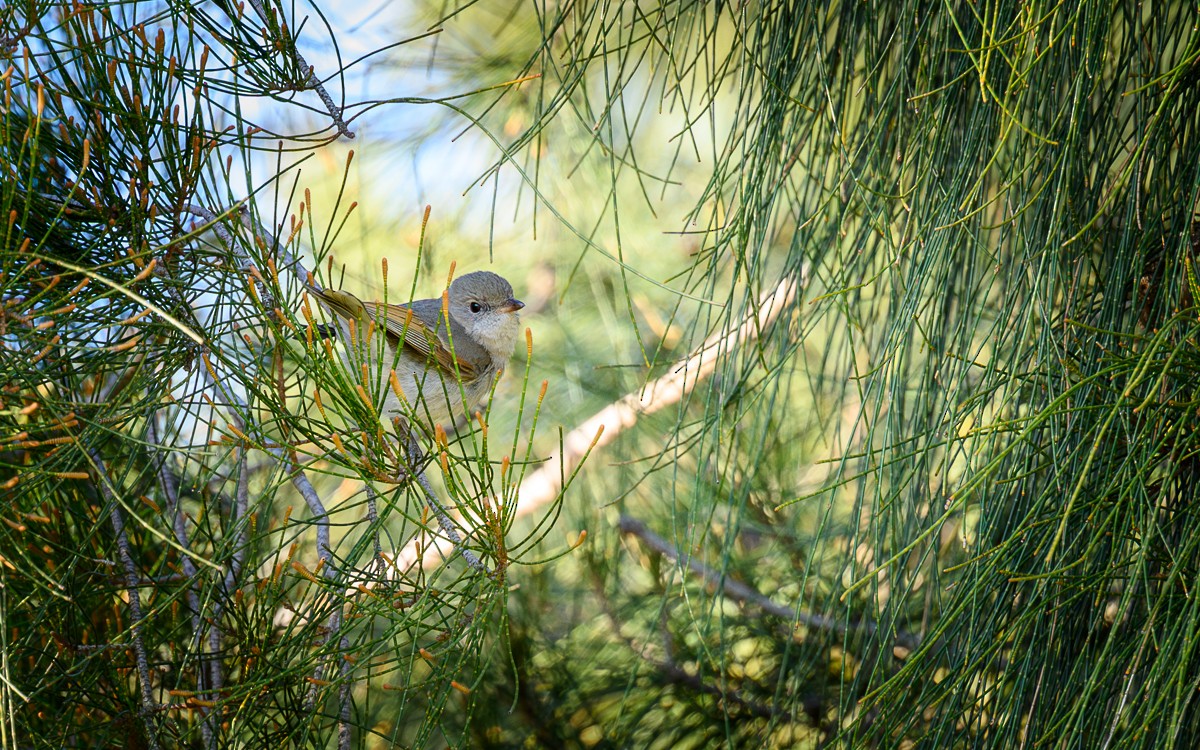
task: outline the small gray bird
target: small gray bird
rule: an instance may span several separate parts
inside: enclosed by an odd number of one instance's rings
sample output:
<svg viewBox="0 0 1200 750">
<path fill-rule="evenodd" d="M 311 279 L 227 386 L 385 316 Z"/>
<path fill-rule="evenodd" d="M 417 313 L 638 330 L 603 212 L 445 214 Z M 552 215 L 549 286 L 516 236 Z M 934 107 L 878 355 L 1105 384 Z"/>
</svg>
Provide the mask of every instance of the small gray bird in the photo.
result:
<svg viewBox="0 0 1200 750">
<path fill-rule="evenodd" d="M 477 271 L 460 276 L 449 285 L 444 304 L 442 298 L 416 300 L 407 305 L 366 302 L 346 292 L 320 289 L 310 284 L 307 290 L 334 316 L 344 346 L 343 359 L 354 383 L 363 384 L 383 416 L 407 419 L 411 413 L 430 426 L 448 422 L 476 405 L 490 390 L 497 373 L 511 356 L 520 332 L 519 310 L 525 305 L 514 297 L 511 283 L 493 272 Z"/>
</svg>

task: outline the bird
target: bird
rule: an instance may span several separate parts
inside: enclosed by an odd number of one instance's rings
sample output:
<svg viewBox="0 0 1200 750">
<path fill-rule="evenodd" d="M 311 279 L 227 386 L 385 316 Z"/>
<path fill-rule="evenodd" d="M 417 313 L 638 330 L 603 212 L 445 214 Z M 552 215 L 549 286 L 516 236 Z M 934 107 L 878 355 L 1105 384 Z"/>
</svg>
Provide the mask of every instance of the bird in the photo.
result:
<svg viewBox="0 0 1200 750">
<path fill-rule="evenodd" d="M 497 376 L 511 356 L 520 332 L 519 312 L 525 304 L 515 298 L 511 283 L 491 271 L 475 271 L 455 278 L 442 298 L 419 299 L 405 305 L 363 301 L 348 292 L 321 288 L 310 282 L 306 289 L 333 318 L 343 345 L 342 359 L 354 384 L 363 384 L 375 398 L 376 407 L 384 418 L 398 418 L 407 426 L 413 417 L 431 430 L 465 413 L 489 393 Z"/>
</svg>

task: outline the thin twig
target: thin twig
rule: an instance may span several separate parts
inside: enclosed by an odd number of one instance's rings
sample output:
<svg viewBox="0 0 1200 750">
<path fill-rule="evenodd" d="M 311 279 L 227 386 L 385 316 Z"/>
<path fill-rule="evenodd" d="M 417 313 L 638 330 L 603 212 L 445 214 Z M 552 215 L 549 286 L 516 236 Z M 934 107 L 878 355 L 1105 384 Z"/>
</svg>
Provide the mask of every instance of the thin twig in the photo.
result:
<svg viewBox="0 0 1200 750">
<path fill-rule="evenodd" d="M 600 605 L 616 636 L 624 642 L 640 658 L 647 663 L 669 682 L 684 685 L 696 691 L 712 695 L 721 700 L 741 706 L 750 714 L 766 718 L 771 718 L 781 713 L 757 701 L 746 698 L 737 689 L 725 689 L 705 683 L 700 677 L 685 670 L 675 662 L 669 646 L 665 648 L 666 659 L 659 659 L 652 656 L 649 644 L 640 644 L 634 639 L 623 634 L 620 619 L 610 605 L 608 597 L 601 592 Z M 663 629 L 665 636 L 669 636 L 666 630 L 664 617 Z"/>
<path fill-rule="evenodd" d="M 213 601 L 211 616 L 201 617 L 199 601 L 194 589 L 195 583 L 188 591 L 189 605 L 193 612 L 193 651 L 202 653 L 204 630 L 200 622 L 208 623 L 207 691 L 212 701 L 219 701 L 223 684 L 223 633 L 219 624 L 225 599 Z M 186 552 L 189 548 L 183 516 L 178 507 L 178 487 L 166 466 L 165 457 L 159 464 L 160 480 L 167 494 L 177 541 Z M 236 581 L 240 574 L 248 539 L 248 527 L 244 524 L 234 549 L 232 562 L 223 583 L 225 597 L 231 596 Z M 242 445 L 239 459 L 234 521 L 244 520 L 248 508 L 246 450 Z M 207 709 L 201 727 L 202 737 L 207 748 L 216 748 L 219 743 L 219 723 L 220 709 L 216 706 Z M 183 209 L 210 221 L 215 231 L 228 248 L 232 250 L 236 247 L 228 233 L 213 214 L 199 207 L 189 205 Z M 246 425 L 241 414 L 247 412 L 246 403 L 230 390 L 229 398 L 241 408 L 241 412 L 234 411 L 233 416 L 242 430 Z M 180 306 L 191 308 L 181 294 L 169 286 Z M 184 555 L 185 573 L 192 577 L 196 569 Z M 201 370 L 214 387 L 219 387 L 206 367 Z M 151 423 L 151 439 L 157 444 L 153 417 Z M 206 672 L 202 665 L 198 670 L 198 683 Z M 264 300 L 270 295 L 263 289 Z"/>
<path fill-rule="evenodd" d="M 294 458 L 278 448 L 270 448 L 265 451 L 274 457 L 287 469 L 292 483 L 306 503 L 317 527 L 317 544 L 318 566 L 323 578 L 332 583 L 336 583 L 336 573 L 332 553 L 329 514 L 314 487 Z M 250 414 L 247 404 L 235 393 L 229 392 L 229 397 L 240 412 L 235 414 L 243 432 L 247 434 L 258 432 L 256 427 L 242 415 Z M 237 501 L 239 517 L 243 519 L 248 511 L 248 494 L 244 485 L 247 477 L 245 469 L 245 446 L 243 449 Z M 341 607 L 337 606 L 331 613 L 327 627 L 329 635 L 326 642 L 338 636 L 343 624 Z M 310 709 L 315 705 L 316 687 L 315 682 L 309 694 L 308 704 Z M 314 679 L 320 682 L 325 665 L 319 663 L 315 671 Z M 243 527 L 243 537 L 238 541 L 239 548 L 244 549 L 246 545 L 245 536 L 248 527 Z M 207 380 L 219 387 L 205 367 Z M 235 563 L 240 566 L 237 549 L 234 551 Z M 227 576 L 227 586 L 233 585 Z M 343 698 L 349 699 L 348 692 Z"/>
<path fill-rule="evenodd" d="M 193 204 L 183 204 L 179 208 L 182 212 L 187 213 L 202 219 L 210 226 L 221 241 L 228 249 L 233 250 L 235 246 L 232 236 L 229 232 L 228 228 L 221 223 L 220 218 L 216 213 L 204 207 Z"/>
<path fill-rule="evenodd" d="M 255 220 L 245 204 L 225 213 L 237 214 L 240 224 L 278 256 L 277 268 L 291 272 L 302 287 L 308 284 L 309 271 L 300 259 L 279 243 L 278 238 Z M 245 270 L 253 266 L 253 261 L 245 251 L 233 241 L 232 235 L 220 220 L 222 215 L 202 206 L 190 203 L 179 206 L 178 210 L 200 218 L 210 225 L 222 243 L 238 257 L 241 267 Z"/>
<path fill-rule="evenodd" d="M 107 475 L 107 469 L 98 452 L 91 448 L 89 453 L 98 474 L 98 485 L 110 509 L 110 518 L 115 534 L 119 557 L 125 571 L 126 587 L 131 613 L 131 629 L 136 662 L 139 674 L 142 708 L 141 712 L 148 740 L 153 748 L 159 748 L 157 733 L 150 719 L 157 708 L 152 696 L 147 654 L 141 632 L 143 617 L 138 586 L 138 574 L 130 552 L 129 543 L 124 523 L 123 508 Z"/>
<path fill-rule="evenodd" d="M 148 441 L 157 448 L 159 481 L 168 501 L 168 513 L 177 542 L 185 553 L 182 557 L 183 572 L 191 582 L 186 592 L 193 626 L 192 650 L 200 660 L 197 670 L 197 692 L 207 694 L 212 701 L 219 700 L 223 679 L 221 656 L 223 635 L 220 628 L 221 601 L 214 602 L 212 617 L 203 617 L 197 588 L 199 584 L 196 567 L 188 556 L 190 546 L 183 514 L 179 506 L 178 482 L 168 467 L 164 449 L 157 434 L 157 418 L 153 413 L 148 421 Z M 219 710 L 214 707 L 201 708 L 203 712 L 201 732 L 205 747 L 214 750 L 219 744 Z M 168 294 L 174 298 L 179 308 L 188 310 L 195 322 L 195 311 L 173 282 L 167 262 L 163 262 L 156 265 L 156 275 L 165 280 Z M 234 246 L 225 227 L 213 216 L 210 220 L 216 233 L 229 248 Z M 208 656 L 204 654 L 204 627 L 206 623 L 211 626 L 208 631 Z M 237 572 L 232 569 L 227 576 L 226 589 L 229 589 L 229 579 L 236 578 Z M 242 478 L 246 475 L 244 459 L 240 466 Z M 202 210 L 191 206 L 193 215 Z M 235 549 L 235 562 L 239 568 L 240 563 Z M 203 684 L 206 674 L 207 667 L 207 691 Z"/>
<path fill-rule="evenodd" d="M 382 547 L 378 525 L 379 518 L 378 511 L 378 502 L 379 496 L 375 489 L 368 483 L 364 484 L 367 497 L 367 513 L 368 521 L 372 529 L 372 539 L 375 561 L 382 563 L 384 559 L 382 551 Z"/>
<path fill-rule="evenodd" d="M 240 208 L 239 213 L 242 225 L 258 239 L 266 244 L 266 240 L 270 240 L 270 252 L 278 257 L 277 269 L 291 272 L 301 288 L 307 287 L 311 283 L 309 279 L 311 274 L 299 258 L 291 253 L 286 246 L 280 243 L 277 235 L 267 230 L 265 226 L 258 222 L 247 206 L 243 204 Z"/>
<path fill-rule="evenodd" d="M 317 551 L 321 575 L 328 581 L 336 582 L 336 571 L 333 562 L 328 512 L 315 489 L 293 457 L 278 449 L 267 449 L 269 453 L 285 466 L 293 484 L 304 500 L 317 525 Z M 231 593 L 242 566 L 247 544 L 248 526 L 244 523 L 248 512 L 248 484 L 247 445 L 239 448 L 235 519 L 244 522 L 241 535 L 234 550 L 231 569 L 226 578 L 226 595 Z M 210 222 L 228 249 L 236 255 L 245 269 L 254 263 L 241 247 L 236 244 L 215 213 L 199 206 L 186 204 L 181 209 Z M 248 212 L 239 211 L 244 226 L 257 237 L 269 239 L 273 250 L 281 255 L 286 269 L 291 271 L 302 284 L 307 283 L 308 271 L 294 256 L 279 247 L 269 233 L 249 221 Z M 339 746 L 348 748 L 350 744 L 350 695 L 348 689 L 339 690 L 340 709 Z M 246 433 L 257 432 L 248 421 L 249 407 L 237 394 L 230 391 L 228 395 L 236 409 L 232 412 L 240 431 Z M 338 605 L 330 615 L 327 628 L 329 634 L 326 642 L 338 637 L 343 625 L 342 609 Z M 343 659 L 342 670 L 345 683 L 348 687 L 350 664 Z M 308 704 L 310 708 L 316 703 L 316 686 L 315 682 L 309 693 Z M 314 679 L 320 682 L 324 669 L 324 663 L 316 665 Z M 265 300 L 274 308 L 274 300 L 260 285 Z M 214 386 L 218 385 L 205 368 L 206 377 Z M 214 676 L 214 682 L 220 684 L 220 674 Z M 341 643 L 346 646 L 349 642 L 341 635 Z"/>
<path fill-rule="evenodd" d="M 332 559 L 329 522 L 328 514 L 317 492 L 299 465 L 292 459 L 285 457 L 281 451 L 272 451 L 283 462 L 289 473 L 292 482 L 305 501 L 317 524 L 317 539 L 319 566 L 322 577 L 331 582 L 335 582 L 336 577 Z M 343 623 L 342 609 L 340 605 L 334 607 L 329 618 L 327 643 L 340 635 Z M 314 682 L 310 689 L 306 704 L 310 711 L 315 706 L 317 687 L 323 680 L 324 662 L 317 664 L 314 674 Z M 348 710 L 349 692 L 340 691 L 340 699 L 343 703 L 339 716 L 344 715 Z M 339 728 L 339 738 L 343 731 Z"/>
<path fill-rule="evenodd" d="M 423 490 L 427 505 L 437 520 L 445 539 L 453 548 L 458 550 L 467 564 L 476 571 L 490 576 L 491 572 L 483 562 L 469 549 L 464 544 L 462 538 L 450 519 L 448 514 L 436 496 L 428 479 L 422 470 L 417 469 L 413 472 Z"/>
<path fill-rule="evenodd" d="M 255 267 L 253 260 L 249 255 L 234 239 L 227 228 L 221 223 L 221 217 L 209 209 L 193 204 L 185 204 L 179 207 L 184 212 L 197 217 L 208 223 L 223 245 L 237 257 L 240 270 L 247 271 Z M 261 280 L 255 278 L 253 281 L 264 304 L 271 310 L 277 306 L 274 297 L 269 291 Z"/>
<path fill-rule="evenodd" d="M 167 465 L 167 460 L 158 431 L 156 418 L 148 419 L 147 439 L 155 449 L 157 473 L 160 485 L 167 500 L 167 512 L 177 543 L 185 550 L 190 550 L 190 541 L 187 535 L 184 515 L 180 509 L 178 481 Z M 196 635 L 195 643 L 199 641 L 201 625 L 200 600 L 194 584 L 187 590 L 187 599 Z M 182 555 L 180 562 L 185 580 L 196 581 L 197 569 L 193 561 L 186 555 Z"/>
<path fill-rule="evenodd" d="M 239 459 L 237 463 L 238 478 L 235 493 L 235 503 L 231 522 L 235 523 L 242 522 L 242 527 L 234 546 L 230 568 L 224 580 L 224 592 L 227 597 L 232 595 L 244 561 L 245 553 L 249 543 L 249 526 L 246 522 L 248 513 L 248 488 L 247 445 L 243 444 L 234 449 L 239 452 Z M 244 434 L 252 430 L 246 416 L 250 413 L 248 405 L 238 394 L 231 390 L 221 389 L 207 368 L 201 368 L 205 378 L 214 387 L 224 392 L 236 408 L 230 412 L 238 430 Z M 219 603 L 213 618 L 219 617 L 220 612 Z"/>
<path fill-rule="evenodd" d="M 331 96 L 315 74 L 313 67 L 307 63 L 299 50 L 297 41 L 293 38 L 292 51 L 296 64 L 307 73 L 309 86 L 317 92 L 330 115 L 339 133 L 349 139 L 353 139 L 355 135 L 349 128 L 343 117 L 343 110 L 335 104 Z M 270 25 L 267 14 L 261 0 L 250 0 L 251 5 L 265 24 L 269 27 Z"/>
<path fill-rule="evenodd" d="M 224 686 L 221 654 L 223 650 L 223 633 L 218 624 L 219 613 L 215 613 L 212 619 L 213 623 L 208 632 L 208 642 L 209 652 L 208 672 L 210 699 L 215 702 L 220 700 L 220 694 Z M 219 747 L 219 717 L 222 710 L 219 705 L 214 705 L 208 709 L 202 730 L 211 748 Z"/>
<path fill-rule="evenodd" d="M 694 573 L 711 585 L 720 589 L 723 595 L 733 600 L 754 605 L 766 613 L 794 623 L 843 635 L 854 632 L 872 636 L 878 632 L 879 625 L 869 619 L 850 623 L 821 615 L 800 612 L 795 609 L 777 603 L 747 584 L 731 579 L 722 572 L 715 570 L 689 555 L 685 557 L 669 542 L 646 527 L 642 521 L 623 515 L 619 519 L 618 527 L 622 533 L 635 536 L 652 549 L 672 561 L 684 563 Z M 893 635 L 897 643 L 910 648 L 920 644 L 920 638 L 914 634 L 900 631 Z"/>
<path fill-rule="evenodd" d="M 242 525 L 233 551 L 231 563 L 224 581 L 224 597 L 215 602 L 209 634 L 210 661 L 209 666 L 210 689 L 215 701 L 223 687 L 223 673 L 220 655 L 223 650 L 223 635 L 219 624 L 224 602 L 232 597 L 242 569 L 246 550 L 248 546 L 249 525 L 247 521 L 248 507 L 248 490 L 247 449 L 244 444 L 235 449 L 239 452 L 238 477 L 232 523 Z M 214 727 L 218 713 L 215 709 L 207 716 L 204 728 L 206 737 L 212 740 L 210 747 L 216 747 L 217 734 Z M 233 413 L 240 429 L 245 429 L 245 423 L 239 414 Z M 238 399 L 239 406 L 245 409 L 245 404 Z"/>
<path fill-rule="evenodd" d="M 330 542 L 330 530 L 328 513 L 320 497 L 300 466 L 280 449 L 271 449 L 269 452 L 276 456 L 288 471 L 290 479 L 303 498 L 317 526 L 317 554 L 321 565 L 323 574 L 332 567 L 332 556 Z"/>
<path fill-rule="evenodd" d="M 688 672 L 674 663 L 660 661 L 641 653 L 641 658 L 645 660 L 669 682 L 685 685 L 696 691 L 706 693 L 726 702 L 741 706 L 751 715 L 770 719 L 781 713 L 770 706 L 744 697 L 738 689 L 723 689 L 717 686 L 708 684 L 698 676 Z"/>
<path fill-rule="evenodd" d="M 231 596 L 243 565 L 246 549 L 248 545 L 249 525 L 247 521 L 248 509 L 248 487 L 247 446 L 239 445 L 235 450 L 239 453 L 238 465 L 238 477 L 236 490 L 233 522 L 243 524 L 233 554 L 232 563 L 225 582 L 226 594 Z M 241 416 L 234 414 L 239 430 L 245 430 L 245 423 Z"/>
<path fill-rule="evenodd" d="M 341 683 L 339 690 L 339 701 L 340 705 L 339 718 L 338 746 L 340 750 L 350 750 L 352 743 L 352 725 L 351 696 L 350 697 L 352 663 L 345 657 L 349 652 L 349 640 L 344 634 L 340 641 L 340 661 Z"/>
</svg>

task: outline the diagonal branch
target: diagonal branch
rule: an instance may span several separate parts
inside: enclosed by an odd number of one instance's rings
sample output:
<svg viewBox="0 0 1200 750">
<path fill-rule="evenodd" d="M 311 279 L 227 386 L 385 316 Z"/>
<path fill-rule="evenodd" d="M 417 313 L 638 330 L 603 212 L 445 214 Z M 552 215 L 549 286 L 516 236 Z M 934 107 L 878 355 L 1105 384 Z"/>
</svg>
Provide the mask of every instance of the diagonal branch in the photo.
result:
<svg viewBox="0 0 1200 750">
<path fill-rule="evenodd" d="M 244 204 L 238 205 L 220 214 L 202 206 L 190 203 L 179 206 L 179 211 L 200 218 L 210 226 L 223 245 L 236 256 L 242 270 L 248 270 L 256 264 L 246 251 L 236 242 L 222 220 L 228 216 L 237 215 L 241 223 L 256 238 L 269 246 L 272 253 L 277 255 L 283 269 L 291 272 L 302 288 L 308 283 L 309 271 L 297 257 L 279 243 L 277 239 L 263 227 L 254 224 Z M 275 302 L 263 287 L 261 282 L 256 280 L 264 301 L 270 309 L 275 307 Z"/>
<path fill-rule="evenodd" d="M 747 584 L 730 578 L 722 572 L 713 569 L 690 555 L 683 556 L 675 547 L 662 537 L 647 528 L 642 521 L 623 515 L 619 519 L 618 527 L 622 533 L 635 536 L 656 552 L 675 562 L 685 564 L 690 570 L 712 586 L 720 589 L 724 596 L 736 601 L 756 606 L 764 612 L 784 620 L 843 635 L 852 632 L 873 636 L 879 631 L 878 624 L 870 620 L 849 623 L 822 615 L 800 612 L 793 608 L 779 604 Z M 914 634 L 901 631 L 894 636 L 897 643 L 909 648 L 919 645 L 921 639 Z"/>
<path fill-rule="evenodd" d="M 486 575 L 492 575 L 489 570 L 470 549 L 465 546 L 461 536 L 450 519 L 444 507 L 437 498 L 428 479 L 423 470 L 417 469 L 414 473 L 422 489 L 426 504 L 436 518 L 446 541 L 453 549 L 457 549 L 470 567 L 475 570 Z M 440 551 L 441 539 L 438 541 Z"/>
<path fill-rule="evenodd" d="M 652 647 L 624 634 L 621 620 L 611 606 L 607 596 L 604 592 L 599 591 L 600 606 L 612 628 L 614 635 L 622 641 L 640 658 L 652 667 L 660 678 L 667 682 L 683 685 L 694 691 L 709 694 L 724 702 L 739 705 L 750 715 L 765 718 L 773 718 L 779 716 L 782 712 L 760 702 L 746 697 L 739 690 L 721 687 L 707 683 L 702 677 L 679 666 L 675 660 L 669 644 L 664 649 L 665 658 L 659 659 L 654 656 Z M 664 636 L 668 635 L 666 628 L 666 610 L 662 609 Z"/>
</svg>

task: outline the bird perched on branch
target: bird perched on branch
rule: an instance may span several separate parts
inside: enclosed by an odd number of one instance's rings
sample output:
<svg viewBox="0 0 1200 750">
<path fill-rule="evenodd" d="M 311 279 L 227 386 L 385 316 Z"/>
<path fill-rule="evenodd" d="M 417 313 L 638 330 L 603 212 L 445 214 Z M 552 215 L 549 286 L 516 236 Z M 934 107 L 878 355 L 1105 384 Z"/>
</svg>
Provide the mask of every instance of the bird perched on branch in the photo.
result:
<svg viewBox="0 0 1200 750">
<path fill-rule="evenodd" d="M 498 274 L 478 270 L 455 279 L 441 298 L 416 300 L 409 304 L 387 304 L 363 301 L 346 292 L 320 288 L 310 283 L 307 289 L 333 317 L 345 348 L 343 359 L 355 383 L 364 385 L 384 417 L 399 417 L 407 422 L 412 414 L 430 427 L 450 421 L 474 406 L 490 391 L 494 380 L 511 355 L 519 335 L 519 312 L 525 305 L 514 297 L 512 285 Z"/>
</svg>

